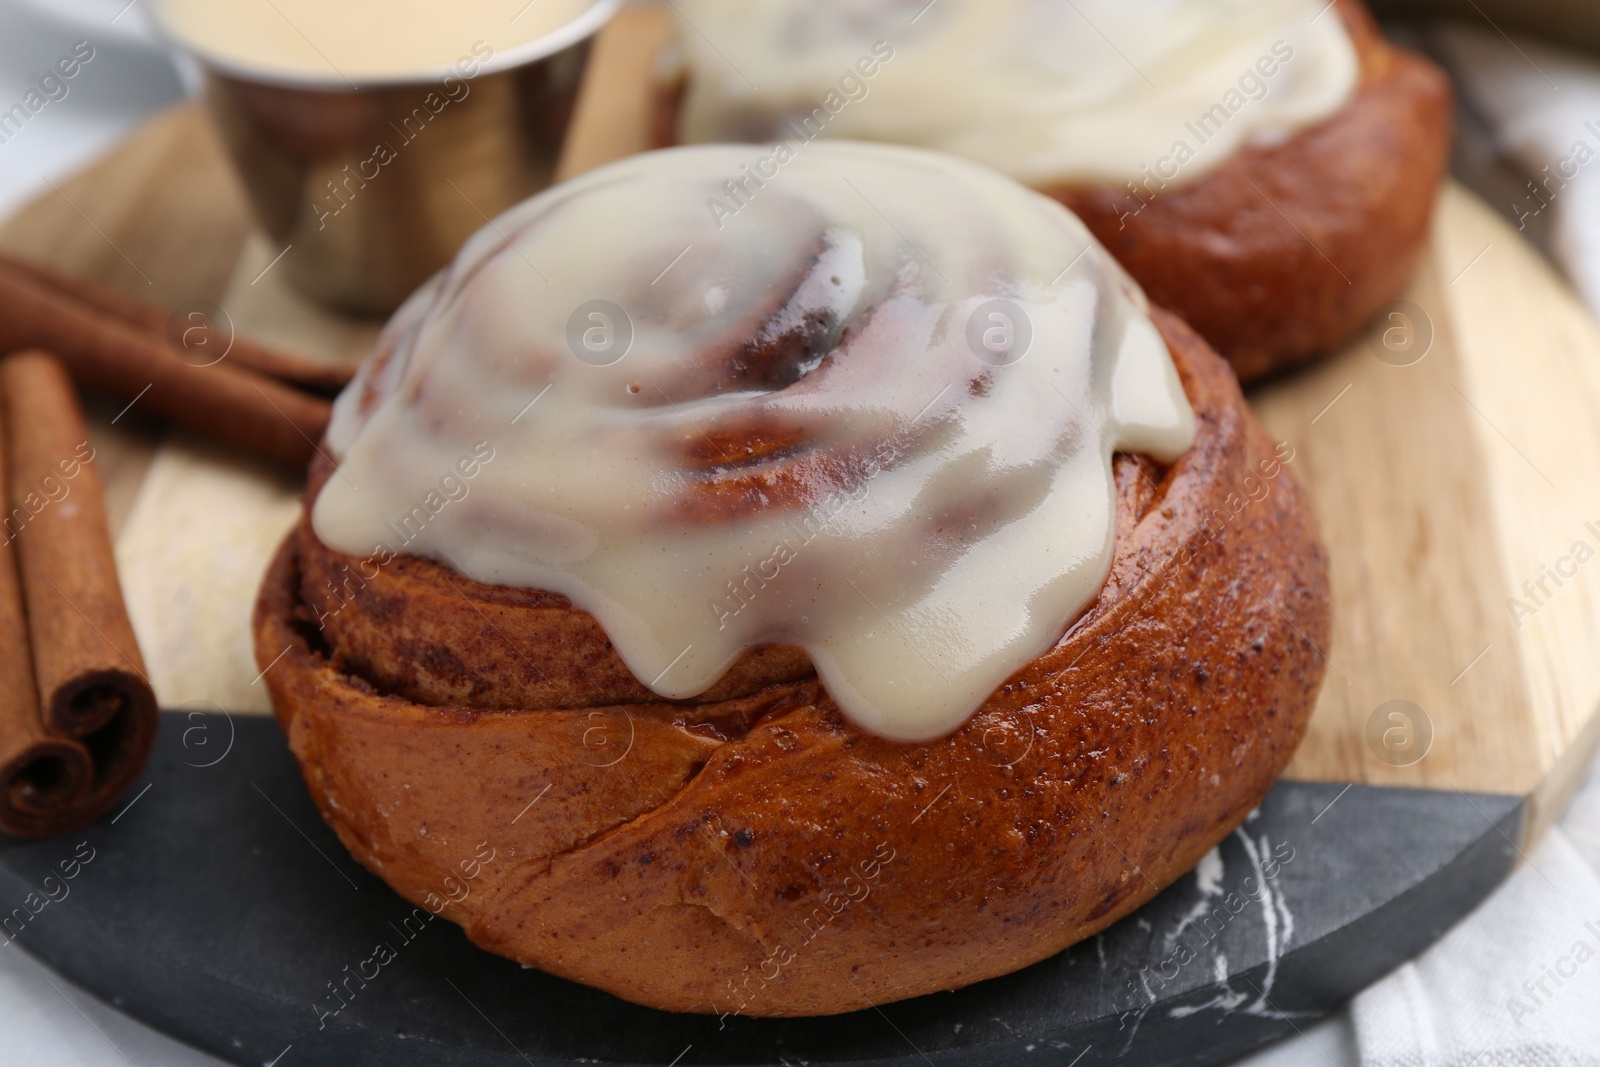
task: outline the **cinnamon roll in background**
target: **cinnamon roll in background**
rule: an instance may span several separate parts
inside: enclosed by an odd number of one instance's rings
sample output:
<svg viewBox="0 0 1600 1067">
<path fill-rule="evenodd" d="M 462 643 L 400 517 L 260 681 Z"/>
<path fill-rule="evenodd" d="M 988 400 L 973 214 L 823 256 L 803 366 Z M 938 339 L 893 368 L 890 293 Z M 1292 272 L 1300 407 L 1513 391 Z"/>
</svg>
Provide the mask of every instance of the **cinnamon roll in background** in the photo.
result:
<svg viewBox="0 0 1600 1067">
<path fill-rule="evenodd" d="M 837 1013 L 971 983 L 1028 965 L 1112 923 L 1186 871 L 1257 804 L 1298 743 L 1320 682 L 1329 627 L 1326 562 L 1286 449 L 1267 440 L 1222 361 L 1177 318 L 1156 309 L 1078 220 L 1057 203 L 981 166 L 916 149 L 839 142 L 806 145 L 736 203 L 727 192 L 750 173 L 747 147 L 690 148 L 638 156 L 552 189 L 495 221 L 400 311 L 336 411 L 301 521 L 269 571 L 256 614 L 257 649 L 278 715 L 323 814 L 355 856 L 408 899 L 453 919 L 488 950 L 663 1010 L 772 1016 Z"/>
<path fill-rule="evenodd" d="M 1387 44 L 1360 0 L 947 0 L 934 5 L 900 0 L 683 1 L 675 6 L 679 31 L 664 64 L 656 127 L 659 144 L 746 141 L 799 148 L 820 137 L 886 141 L 949 151 L 994 167 L 1070 206 L 1158 303 L 1178 313 L 1214 345 L 1247 381 L 1327 352 L 1359 330 L 1372 314 L 1405 288 L 1416 267 L 1448 161 L 1452 106 L 1447 79 L 1430 61 Z"/>
</svg>

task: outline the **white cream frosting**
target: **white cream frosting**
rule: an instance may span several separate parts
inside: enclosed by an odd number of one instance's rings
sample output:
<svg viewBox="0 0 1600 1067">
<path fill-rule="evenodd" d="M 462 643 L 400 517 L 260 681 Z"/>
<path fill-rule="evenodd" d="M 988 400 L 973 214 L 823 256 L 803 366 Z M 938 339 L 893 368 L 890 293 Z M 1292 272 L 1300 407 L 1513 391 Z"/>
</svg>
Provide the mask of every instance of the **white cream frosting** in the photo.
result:
<svg viewBox="0 0 1600 1067">
<path fill-rule="evenodd" d="M 272 74 L 354 79 L 386 79 L 433 71 L 456 63 L 464 57 L 479 61 L 537 39 L 577 20 L 595 0 L 369 0 L 159 0 L 158 11 L 163 24 L 187 45 L 233 65 Z"/>
<path fill-rule="evenodd" d="M 746 649 L 770 643 L 805 648 L 844 714 L 864 729 L 904 741 L 934 738 L 962 724 L 1008 676 L 1053 646 L 1104 584 L 1113 549 L 1113 452 L 1133 450 L 1171 461 L 1192 444 L 1194 416 L 1140 291 L 1069 211 L 997 173 L 951 157 L 892 146 L 831 142 L 764 164 L 749 146 L 686 148 L 634 157 L 568 182 L 516 207 L 474 237 L 451 266 L 401 308 L 356 383 L 338 400 L 327 441 L 340 467 L 313 505 L 314 530 L 332 548 L 364 556 L 380 549 L 434 558 L 481 582 L 556 590 L 596 617 L 635 676 L 665 698 L 690 698 L 708 689 Z M 452 500 L 438 490 L 463 456 L 493 454 Z"/>
<path fill-rule="evenodd" d="M 677 54 L 690 79 L 677 134 L 686 143 L 837 137 L 908 144 L 943 150 L 988 164 L 1031 185 L 1143 181 L 1156 173 L 1150 192 L 1204 175 L 1250 140 L 1280 138 L 1330 117 L 1349 100 L 1359 80 L 1359 59 L 1339 16 L 1322 0 L 934 0 L 677 0 Z"/>
</svg>

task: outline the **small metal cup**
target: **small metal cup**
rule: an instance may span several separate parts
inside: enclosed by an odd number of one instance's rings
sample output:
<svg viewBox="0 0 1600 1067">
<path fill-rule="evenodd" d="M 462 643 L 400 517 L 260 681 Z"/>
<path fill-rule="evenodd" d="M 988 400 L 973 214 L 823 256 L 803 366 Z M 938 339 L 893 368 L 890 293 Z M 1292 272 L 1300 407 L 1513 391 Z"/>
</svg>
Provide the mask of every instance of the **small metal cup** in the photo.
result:
<svg viewBox="0 0 1600 1067">
<path fill-rule="evenodd" d="M 623 0 L 597 0 L 584 15 L 549 35 L 490 56 L 468 56 L 456 65 L 408 78 L 348 83 L 338 77 L 303 77 L 249 69 L 193 49 L 169 31 L 169 36 L 196 58 L 203 72 L 207 104 L 251 199 L 258 221 L 283 254 L 278 266 L 296 288 L 320 303 L 356 313 L 387 314 L 450 259 L 464 241 L 490 219 L 551 183 L 593 37 Z"/>
</svg>

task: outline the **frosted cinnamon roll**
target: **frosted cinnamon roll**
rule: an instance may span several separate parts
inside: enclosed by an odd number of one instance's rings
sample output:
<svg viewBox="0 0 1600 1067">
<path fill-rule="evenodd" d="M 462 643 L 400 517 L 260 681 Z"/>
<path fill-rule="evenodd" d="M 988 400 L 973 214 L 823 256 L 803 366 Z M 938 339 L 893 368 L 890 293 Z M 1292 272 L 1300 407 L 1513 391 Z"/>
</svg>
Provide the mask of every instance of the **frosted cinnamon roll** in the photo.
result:
<svg viewBox="0 0 1600 1067">
<path fill-rule="evenodd" d="M 819 3 L 686 0 L 675 6 L 678 33 L 664 64 L 657 137 L 662 142 L 752 141 L 796 149 L 820 137 L 886 141 L 938 149 L 979 161 L 1058 198 L 1077 211 L 1157 301 L 1184 315 L 1249 379 L 1309 357 L 1341 342 L 1407 283 L 1422 245 L 1447 159 L 1450 123 L 1448 83 L 1429 62 L 1386 44 L 1358 0 L 1004 0 L 927 4 L 885 0 L 829 0 Z"/>
<path fill-rule="evenodd" d="M 1297 743 L 1321 676 L 1328 600 L 1320 547 L 1283 452 L 1267 442 L 1218 357 L 1142 292 L 1062 206 L 980 166 L 915 149 L 839 142 L 794 157 L 730 218 L 706 208 L 746 158 L 739 147 L 680 149 L 619 162 L 547 192 L 495 221 L 399 313 L 337 409 L 308 491 L 306 515 L 267 577 L 255 624 L 274 704 L 324 814 L 355 854 L 407 898 L 454 918 L 483 947 L 657 1008 L 770 1015 L 827 1014 L 1004 974 L 1101 928 L 1184 871 L 1256 804 Z M 843 876 L 874 883 L 855 914 L 830 917 L 829 944 L 801 953 L 792 935 Z M 476 856 L 473 893 L 448 901 L 437 888 L 462 856 Z M 1248 478 L 1253 512 L 1226 511 Z M 946 784 L 962 807 L 927 807 Z"/>
</svg>

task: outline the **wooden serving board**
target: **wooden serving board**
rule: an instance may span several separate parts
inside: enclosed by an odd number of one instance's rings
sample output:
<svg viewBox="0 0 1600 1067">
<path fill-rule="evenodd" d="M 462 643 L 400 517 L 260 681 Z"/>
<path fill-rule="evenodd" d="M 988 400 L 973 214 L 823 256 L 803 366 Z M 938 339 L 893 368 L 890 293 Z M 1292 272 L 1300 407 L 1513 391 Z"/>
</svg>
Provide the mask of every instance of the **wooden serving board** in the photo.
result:
<svg viewBox="0 0 1600 1067">
<path fill-rule="evenodd" d="M 1429 253 L 1397 318 L 1324 363 L 1256 390 L 1251 402 L 1274 435 L 1295 447 L 1292 468 L 1311 492 L 1332 557 L 1335 622 L 1327 679 L 1306 741 L 1260 819 L 1260 840 L 1295 834 L 1304 862 L 1280 903 L 1300 910 L 1294 943 L 1259 937 L 1229 948 L 1222 977 L 1195 974 L 1155 1001 L 1144 1034 L 1166 1033 L 1179 1053 L 1140 1062 L 1208 1062 L 1294 1025 L 1285 1012 L 1235 1010 L 1240 981 L 1280 983 L 1274 1001 L 1314 1015 L 1424 945 L 1487 893 L 1524 845 L 1560 812 L 1600 740 L 1600 329 L 1549 265 L 1468 191 L 1445 189 Z M 193 823 L 258 855 L 284 815 L 300 835 L 282 844 L 297 879 L 332 876 L 301 840 L 314 840 L 340 873 L 361 880 L 313 813 L 270 724 L 236 718 L 268 712 L 247 635 L 250 606 L 270 552 L 295 519 L 301 478 L 145 420 L 136 407 L 101 399 L 90 410 L 130 609 L 169 728 L 151 782 L 186 781 L 187 802 L 154 795 L 139 817 L 170 822 L 96 838 L 127 864 L 120 877 L 149 891 L 137 919 L 114 901 L 42 924 L 27 944 L 79 980 L 203 1046 L 241 1057 L 210 1028 L 168 1005 L 220 958 L 215 941 L 183 971 L 182 884 L 163 863 L 216 883 L 218 910 L 248 918 L 279 907 L 287 925 L 319 932 L 294 950 L 313 954 L 360 926 L 364 915 L 298 884 L 241 890 L 211 851 L 167 840 Z M 333 361 L 359 360 L 380 325 L 331 317 L 287 289 L 203 113 L 187 105 L 161 115 L 100 163 L 63 182 L 0 226 L 0 246 L 169 308 L 199 298 L 220 304 L 242 333 Z M 1181 922 L 1201 881 L 1188 879 L 1104 937 L 1002 983 L 1018 1004 L 1037 1004 L 998 1029 L 991 982 L 896 1020 L 919 1050 L 948 1050 L 950 1063 L 1007 1062 L 1017 1026 L 1100 1060 L 1127 1035 L 1117 982 L 1159 956 L 1160 921 Z M 606 1021 L 594 1041 L 616 1061 L 667 1064 L 686 1042 L 702 1048 L 682 1063 L 774 1063 L 800 1048 L 814 1061 L 847 1063 L 905 1054 L 843 1029 L 803 1031 L 742 1021 L 743 1047 L 688 1024 L 565 990 L 573 1009 Z M 627 8 L 600 36 L 561 170 L 567 176 L 644 148 L 650 69 L 666 28 L 663 8 Z M 274 815 L 238 785 L 192 775 L 189 722 L 251 740 L 235 758 L 281 809 Z M 332 1061 L 391 1063 L 394 1022 L 375 1006 Z M 241 1014 L 265 1020 L 299 988 L 289 973 L 269 987 L 241 975 L 229 988 Z M 569 1063 L 568 1047 L 526 1021 L 498 1023 L 541 1063 Z M 0 846 L 0 889 L 23 884 L 47 846 Z M 433 962 L 471 982 L 495 963 L 461 943 Z M 493 1062 L 466 1045 L 446 1057 L 454 1016 L 440 1009 L 438 1044 L 421 1044 L 437 1062 Z M 85 955 L 82 947 L 136 928 L 125 966 Z M 486 998 L 557 995 L 509 972 Z M 262 1029 L 248 1056 L 268 1060 L 297 1015 Z M 1097 986 L 1063 993 L 1085 952 L 1099 952 Z M 1248 834 L 1216 855 L 1229 881 L 1246 868 Z M 609 1031 L 637 1023 L 666 1033 L 659 1047 L 627 1042 Z M 417 993 L 395 1009 L 429 1026 Z M 138 970 L 148 953 L 165 954 L 159 979 Z M 972 1012 L 972 1028 L 943 1032 L 959 1011 Z M 1200 1008 L 1238 1018 L 1223 1028 Z"/>
</svg>

